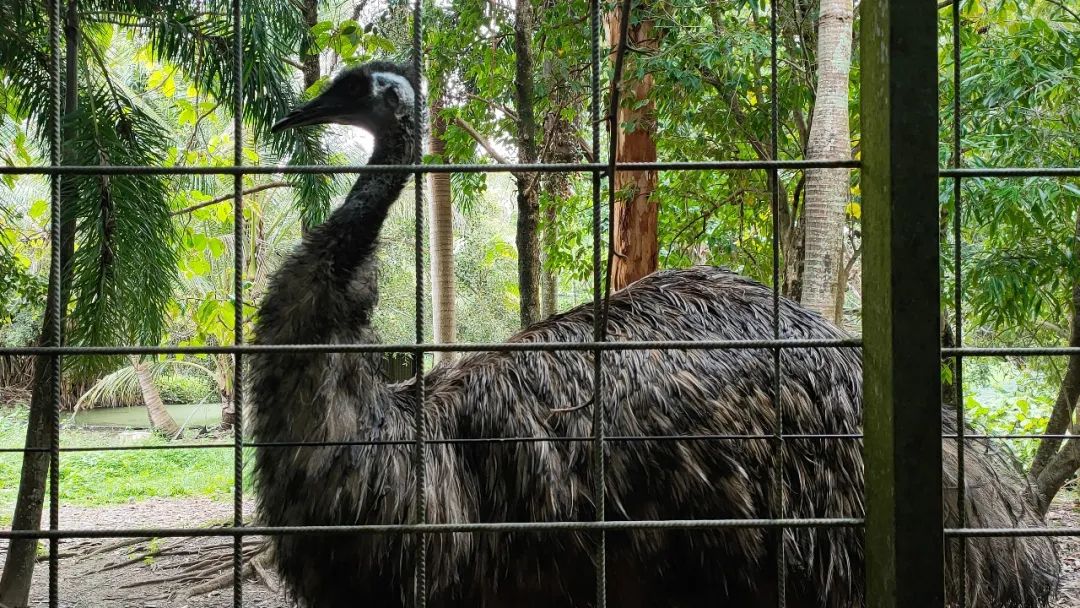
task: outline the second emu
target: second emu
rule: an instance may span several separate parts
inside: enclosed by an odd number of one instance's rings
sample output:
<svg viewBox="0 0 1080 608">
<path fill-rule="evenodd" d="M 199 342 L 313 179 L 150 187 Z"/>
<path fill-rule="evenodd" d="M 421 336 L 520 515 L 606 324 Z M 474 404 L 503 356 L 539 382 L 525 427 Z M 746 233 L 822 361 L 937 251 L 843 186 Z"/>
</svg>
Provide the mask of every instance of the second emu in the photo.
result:
<svg viewBox="0 0 1080 608">
<path fill-rule="evenodd" d="M 428 446 L 425 491 L 429 523 L 589 521 L 595 519 L 590 442 L 592 407 L 604 407 L 608 436 L 770 435 L 774 425 L 772 353 L 766 349 L 613 352 L 603 353 L 601 403 L 593 404 L 592 353 L 579 351 L 477 353 L 437 366 L 423 378 L 428 439 L 524 437 L 555 440 L 499 443 L 439 443 Z M 281 354 L 252 355 L 252 432 L 257 442 L 372 442 L 367 445 L 263 447 L 256 454 L 256 487 L 263 524 L 277 526 L 414 523 L 417 475 L 412 464 L 414 383 L 385 384 L 380 375 L 379 355 L 359 353 Z M 376 247 L 381 225 L 409 177 L 401 171 L 361 174 L 342 206 L 309 234 L 277 273 L 261 306 L 255 337 L 258 344 L 376 343 L 371 317 L 377 302 Z M 613 441 L 608 444 L 607 518 L 615 520 L 762 518 L 774 515 L 771 480 L 773 444 L 765 438 L 740 440 Z M 772 606 L 776 599 L 774 529 L 743 528 L 716 530 L 609 531 L 606 561 L 610 607 Z M 582 607 L 595 605 L 594 535 L 586 532 L 518 532 L 428 536 L 428 605 L 438 607 Z M 658 272 L 611 296 L 608 334 L 613 341 L 770 339 L 773 295 L 767 287 L 717 267 Z M 274 536 L 277 567 L 290 592 L 307 608 L 413 606 L 415 535 L 365 533 Z M 343 71 L 323 94 L 278 122 L 277 129 L 332 122 L 363 127 L 376 138 L 370 164 L 399 165 L 414 162 L 422 137 L 412 113 L 419 90 L 417 76 L 399 64 L 373 62 Z M 861 355 L 855 348 L 783 349 L 781 357 L 781 405 L 787 434 L 853 434 L 861 432 Z M 806 608 L 850 608 L 864 605 L 863 532 L 856 528 L 792 529 L 782 534 L 787 566 L 787 606 Z M 785 518 L 863 517 L 862 445 L 853 439 L 788 439 L 784 455 Z M 967 594 L 970 607 L 1045 607 L 1056 585 L 1058 566 L 1052 541 L 1045 538 L 968 539 Z M 1014 527 L 1038 524 L 1024 500 L 1021 477 L 990 445 L 971 440 L 967 454 L 967 520 L 972 527 Z M 511 342 L 581 342 L 593 339 L 592 305 L 584 305 L 537 324 L 510 338 Z M 788 300 L 780 301 L 780 334 L 785 339 L 844 337 L 837 328 Z M 944 441 L 947 525 L 955 525 L 956 443 Z M 952 555 L 946 557 L 949 597 L 956 597 L 957 584 Z"/>
</svg>

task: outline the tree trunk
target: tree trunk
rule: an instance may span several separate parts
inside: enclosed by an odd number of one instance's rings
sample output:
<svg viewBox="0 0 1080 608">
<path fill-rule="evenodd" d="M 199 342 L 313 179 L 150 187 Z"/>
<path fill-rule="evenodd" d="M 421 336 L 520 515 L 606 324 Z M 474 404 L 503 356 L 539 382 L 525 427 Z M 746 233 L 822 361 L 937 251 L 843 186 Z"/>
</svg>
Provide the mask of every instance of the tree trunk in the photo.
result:
<svg viewBox="0 0 1080 608">
<path fill-rule="evenodd" d="M 521 326 L 528 326 L 540 319 L 539 282 L 541 265 L 538 229 L 539 210 L 536 174 L 518 173 L 516 177 L 517 185 L 517 206 L 518 210 L 516 242 L 518 253 Z M 538 158 L 534 104 L 533 67 L 531 39 L 534 27 L 531 1 L 515 2 L 514 36 L 516 73 L 515 78 L 515 109 L 518 116 L 518 135 L 517 139 L 518 159 L 519 163 L 535 163 Z"/>
<path fill-rule="evenodd" d="M 303 0 L 302 14 L 308 30 L 301 42 L 300 57 L 305 91 L 315 84 L 321 77 L 320 59 L 318 49 L 310 33 L 311 29 L 319 23 L 318 0 Z M 306 236 L 312 227 L 308 223 L 306 219 L 302 219 L 301 228 L 302 235 Z"/>
<path fill-rule="evenodd" d="M 429 173 L 431 208 L 430 212 L 431 266 L 431 288 L 432 292 L 434 339 L 436 343 L 451 343 L 456 341 L 456 319 L 455 309 L 456 297 L 453 240 L 453 211 L 450 173 Z M 431 114 L 430 153 L 441 158 L 445 156 L 445 144 L 443 139 L 446 131 L 446 124 L 441 114 L 441 103 L 437 102 L 432 108 Z M 435 352 L 434 357 L 435 362 L 453 360 L 455 352 Z"/>
<path fill-rule="evenodd" d="M 1080 437 L 1067 440 L 1062 448 L 1063 440 L 1048 438 L 1041 440 L 1029 473 L 1035 482 L 1039 507 L 1044 514 L 1060 488 L 1080 469 Z M 1046 434 L 1063 434 L 1067 431 L 1075 435 L 1080 426 L 1072 423 L 1080 397 L 1080 356 L 1071 355 L 1055 404 L 1045 430 Z M 1080 281 L 1073 285 L 1072 298 L 1072 318 L 1068 347 L 1080 347 Z M 1074 258 L 1080 254 L 1080 212 L 1078 212 L 1075 225 Z"/>
<path fill-rule="evenodd" d="M 539 161 L 546 163 L 574 163 L 582 157 L 576 138 L 576 126 L 558 110 L 572 103 L 572 94 L 564 78 L 558 72 L 550 56 L 543 64 L 542 76 L 554 109 L 544 116 L 543 129 L 545 145 Z M 558 271 L 550 262 L 547 255 L 558 248 L 557 218 L 560 206 L 574 194 L 570 174 L 563 172 L 544 173 L 542 182 L 547 206 L 541 210 L 546 218 L 543 236 L 545 256 L 541 282 L 542 312 L 544 319 L 553 316 L 559 309 Z"/>
<path fill-rule="evenodd" d="M 148 366 L 140 361 L 137 356 L 129 356 L 130 363 L 134 369 L 147 411 L 152 430 L 170 439 L 176 438 L 180 434 L 181 429 L 166 408 L 164 404 L 159 391 L 153 381 L 152 375 Z"/>
<path fill-rule="evenodd" d="M 803 265 L 805 247 L 805 225 L 803 219 L 805 208 L 801 203 L 805 201 L 805 177 L 796 183 L 789 206 L 787 188 L 782 180 L 777 180 L 780 222 L 780 252 L 782 261 L 781 294 L 796 301 L 801 300 Z M 763 161 L 768 158 L 763 156 Z"/>
<path fill-rule="evenodd" d="M 942 400 L 943 404 L 955 407 L 961 407 L 964 405 L 959 402 L 959 392 L 956 384 L 957 376 L 956 358 L 950 357 L 943 360 L 942 365 L 949 370 L 949 378 L 942 381 Z M 954 329 L 943 314 L 939 320 L 940 325 L 941 345 L 944 348 L 956 347 Z"/>
<path fill-rule="evenodd" d="M 1068 439 L 1061 448 L 1063 440 L 1047 438 L 1041 441 L 1032 465 L 1031 475 L 1035 480 L 1041 512 L 1045 513 L 1054 497 L 1061 488 L 1080 468 L 1080 437 Z M 1078 426 L 1071 424 L 1080 396 L 1080 357 L 1071 355 L 1045 434 L 1076 433 Z M 1080 283 L 1073 290 L 1073 315 L 1069 347 L 1080 347 Z"/>
<path fill-rule="evenodd" d="M 838 324 L 842 323 L 843 294 L 839 292 L 838 279 L 842 257 L 844 215 L 849 196 L 849 169 L 806 169 L 805 222 L 805 252 L 801 304 Z M 812 122 L 805 157 L 811 160 L 847 158 L 850 154 L 849 99 L 849 79 L 852 49 L 853 0 L 821 0 L 818 24 L 817 56 L 818 62 L 817 85 Z"/>
<path fill-rule="evenodd" d="M 214 368 L 214 376 L 216 387 L 221 405 L 221 425 L 223 429 L 231 428 L 235 421 L 235 412 L 232 395 L 233 373 L 233 359 L 231 355 L 216 354 L 211 355 L 215 363 Z"/>
<path fill-rule="evenodd" d="M 558 309 L 558 276 L 557 272 L 545 255 L 541 284 L 542 306 L 542 317 L 546 319 L 554 315 Z M 557 244 L 557 233 L 555 223 L 557 208 L 553 200 L 546 210 L 546 219 L 547 223 L 543 234 L 545 251 L 551 251 Z"/>
<path fill-rule="evenodd" d="M 612 264 L 611 289 L 616 291 L 655 271 L 658 266 L 658 207 L 654 195 L 658 180 L 658 171 L 620 171 L 615 173 L 614 184 L 616 199 L 611 224 L 614 253 Z M 622 102 L 617 110 L 616 133 L 616 157 L 618 162 L 655 162 L 657 157 L 655 140 L 656 122 L 654 103 L 649 99 L 654 79 L 647 73 L 642 79 L 635 81 L 625 79 L 616 85 L 622 87 Z M 654 35 L 652 21 L 643 21 L 628 27 L 628 46 L 646 52 L 658 50 L 659 38 Z M 617 43 L 622 19 L 621 10 L 617 9 L 608 15 L 607 24 L 609 43 L 614 47 Z M 633 71 L 634 55 L 627 52 L 625 56 L 625 73 Z M 623 130 L 626 124 L 632 125 L 632 131 Z M 635 107 L 642 101 L 647 101 L 642 107 Z"/>
<path fill-rule="evenodd" d="M 50 467 L 50 453 L 24 452 L 18 493 L 11 525 L 11 530 L 36 530 L 40 529 L 46 482 Z M 53 393 L 54 384 L 58 384 L 51 357 L 35 357 L 33 384 L 25 448 L 49 448 L 53 431 L 53 402 L 59 403 L 60 396 Z M 0 585 L 0 605 L 9 608 L 24 608 L 28 605 L 29 593 L 37 557 L 38 539 L 10 539 Z M 55 293 L 56 278 L 51 275 L 39 344 L 56 346 L 50 320 L 58 315 L 62 328 L 70 298 L 71 264 L 74 252 L 75 222 L 65 219 L 61 225 L 60 249 L 62 261 L 60 273 L 60 294 Z M 61 121 L 78 109 L 78 54 L 80 29 L 77 0 L 69 0 L 64 24 L 65 44 L 65 87 Z M 75 195 L 75 177 L 60 178 L 62 200 L 72 200 Z M 75 134 L 65 125 L 65 141 L 73 141 Z M 53 303 L 59 299 L 59 311 Z"/>
</svg>

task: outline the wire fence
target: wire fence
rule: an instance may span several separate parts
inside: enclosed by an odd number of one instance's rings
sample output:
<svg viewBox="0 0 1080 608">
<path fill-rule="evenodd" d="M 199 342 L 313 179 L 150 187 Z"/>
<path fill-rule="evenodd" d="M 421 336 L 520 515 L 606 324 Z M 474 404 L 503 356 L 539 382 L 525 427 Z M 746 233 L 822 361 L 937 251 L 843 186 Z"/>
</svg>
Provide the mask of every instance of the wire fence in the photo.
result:
<svg viewBox="0 0 1080 608">
<path fill-rule="evenodd" d="M 61 156 L 61 3 L 50 0 L 52 120 L 49 166 L 0 168 L 0 175 L 50 175 L 51 226 L 49 326 L 43 346 L 0 349 L 0 355 L 47 357 L 53 372 L 50 446 L 1 449 L 0 453 L 49 452 L 48 530 L 0 531 L 0 538 L 48 538 L 49 607 L 59 606 L 59 540 L 80 538 L 232 536 L 233 602 L 243 606 L 242 543 L 245 536 L 313 534 L 414 534 L 420 536 L 414 575 L 416 605 L 426 605 L 428 580 L 425 536 L 458 532 L 587 531 L 596 535 L 596 606 L 606 607 L 607 532 L 612 530 L 754 528 L 773 529 L 863 527 L 864 518 L 785 518 L 782 487 L 785 446 L 794 441 L 863 441 L 863 434 L 785 434 L 780 402 L 780 350 L 787 348 L 862 348 L 863 340 L 783 340 L 780 335 L 779 171 L 818 168 L 860 169 L 860 162 L 849 159 L 815 160 L 778 160 L 779 117 L 777 36 L 778 2 L 770 2 L 770 133 L 769 150 L 772 160 L 632 163 L 617 162 L 613 137 L 604 162 L 483 165 L 460 164 L 424 165 L 418 155 L 411 166 L 243 166 L 243 95 L 242 0 L 232 0 L 234 150 L 232 167 L 64 166 Z M 594 402 L 602 400 L 603 353 L 618 350 L 766 349 L 772 351 L 773 379 L 771 398 L 776 414 L 773 432 L 754 435 L 606 435 L 605 407 L 594 407 L 592 436 L 427 438 L 423 406 L 415 409 L 413 441 L 284 442 L 244 441 L 244 356 L 261 353 L 398 353 L 412 355 L 412 376 L 422 379 L 422 356 L 436 352 L 584 351 L 592 353 Z M 234 237 L 234 344 L 230 346 L 64 346 L 60 300 L 62 181 L 68 175 L 233 175 Z M 357 174 L 401 171 L 414 174 L 415 217 L 416 327 L 414 344 L 348 344 L 246 345 L 242 319 L 245 264 L 243 178 L 247 175 L 284 174 Z M 591 174 L 593 341 L 578 343 L 529 343 L 434 344 L 425 342 L 423 277 L 424 174 L 449 172 L 575 172 Z M 610 284 L 601 268 L 610 273 L 612 254 L 610 238 L 605 251 L 603 184 L 618 172 L 645 169 L 664 171 L 767 171 L 772 219 L 772 339 L 765 340 L 609 342 L 606 333 L 606 305 Z M 61 359 L 66 356 L 228 354 L 234 356 L 235 428 L 232 443 L 66 447 L 59 444 Z M 232 526 L 213 528 L 155 528 L 59 529 L 59 470 L 61 453 L 98 451 L 232 448 L 234 485 Z M 245 524 L 243 509 L 244 448 L 411 445 L 417 473 L 415 523 L 395 525 L 293 526 L 266 527 Z M 525 442 L 576 442 L 592 444 L 596 521 L 436 524 L 426 522 L 424 464 L 430 445 Z M 773 444 L 773 512 L 765 519 L 609 521 L 605 512 L 607 444 L 657 441 L 761 441 Z M 953 95 L 952 166 L 939 170 L 939 178 L 950 180 L 955 207 L 952 229 L 954 256 L 954 333 L 958 346 L 941 349 L 941 357 L 956 361 L 956 386 L 963 388 L 963 358 L 989 356 L 1078 356 L 1080 347 L 977 348 L 962 345 L 961 186 L 962 179 L 1080 176 L 1080 167 L 961 167 L 961 97 Z M 613 87 L 605 114 L 601 116 L 601 14 L 606 8 L 599 0 L 590 1 L 591 60 L 590 101 L 592 159 L 601 159 L 601 127 L 615 124 L 620 87 Z M 960 543 L 959 576 L 964 577 L 966 538 L 984 536 L 1080 536 L 1080 528 L 969 529 L 961 508 L 959 527 L 941 530 Z M 963 406 L 956 408 L 957 433 L 941 433 L 942 440 L 1009 439 L 1072 438 L 1061 434 L 978 434 L 966 432 Z M 413 2 L 411 62 L 417 74 L 422 74 L 422 1 Z M 631 0 L 623 0 L 621 25 L 614 57 L 613 82 L 621 81 Z M 952 3 L 953 83 L 958 91 L 961 75 L 959 1 Z M 778 533 L 775 568 L 778 606 L 785 606 L 786 556 Z M 964 501 L 964 450 L 959 449 L 959 503 Z M 607 188 L 606 214 L 612 217 L 616 192 Z M 415 402 L 424 402 L 424 382 L 415 382 Z M 418 123 L 425 112 L 417 95 L 413 111 Z M 66 8 L 78 10 L 74 0 Z"/>
</svg>

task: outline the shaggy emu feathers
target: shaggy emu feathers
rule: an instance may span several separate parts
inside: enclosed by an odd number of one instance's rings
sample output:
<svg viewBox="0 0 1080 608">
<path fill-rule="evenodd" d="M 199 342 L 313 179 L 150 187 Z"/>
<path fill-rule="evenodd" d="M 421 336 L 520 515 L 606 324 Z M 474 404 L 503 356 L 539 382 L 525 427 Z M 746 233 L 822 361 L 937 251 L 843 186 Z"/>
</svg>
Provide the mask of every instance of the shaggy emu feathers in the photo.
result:
<svg viewBox="0 0 1080 608">
<path fill-rule="evenodd" d="M 771 434 L 775 423 L 769 390 L 773 383 L 773 359 L 769 350 L 614 351 L 603 354 L 602 391 L 610 436 Z M 425 407 L 430 438 L 531 437 L 589 437 L 591 426 L 592 354 L 578 351 L 474 354 L 432 370 L 425 379 Z M 609 444 L 607 514 L 610 520 L 757 518 L 773 516 L 771 494 L 772 441 L 753 440 L 613 441 Z M 427 475 L 428 521 L 440 523 L 592 520 L 591 444 L 572 441 L 429 446 Z M 614 606 L 706 606 L 726 597 L 735 605 L 757 605 L 773 595 L 774 537 L 762 530 L 609 532 L 609 594 Z M 439 534 L 428 539 L 433 606 L 588 606 L 593 594 L 592 538 L 585 533 Z M 770 338 L 771 293 L 767 288 L 718 268 L 659 272 L 612 296 L 609 323 L 611 340 L 713 340 Z M 291 506 L 261 503 L 272 524 L 410 523 L 415 483 L 409 445 L 295 449 L 293 460 L 322 461 L 311 479 L 292 475 Z M 338 606 L 366 596 L 374 607 L 407 602 L 413 555 L 412 537 L 366 535 L 313 538 L 287 536 L 278 540 L 285 575 L 311 606 Z M 861 432 L 861 362 L 856 348 L 782 350 L 781 386 L 786 434 L 844 434 Z M 785 442 L 785 517 L 859 517 L 863 516 L 861 444 L 853 439 L 790 439 Z M 862 533 L 858 529 L 792 530 L 784 536 L 789 578 L 789 606 L 862 606 Z M 1058 569 L 1051 540 L 1031 539 L 969 539 L 969 595 L 973 606 L 1044 606 Z M 1006 461 L 973 441 L 968 453 L 969 523 L 974 526 L 1009 527 L 1037 523 L 1020 498 L 1021 484 Z M 411 382 L 389 386 L 365 412 L 357 401 L 354 439 L 411 440 L 415 389 Z M 511 342 L 588 341 L 592 331 L 592 306 L 586 305 L 538 324 L 513 338 Z M 781 300 L 781 335 L 787 339 L 843 337 L 838 330 L 786 300 Z M 955 487 L 955 452 L 946 441 L 946 487 Z M 325 356 L 329 368 L 362 355 Z"/>
<path fill-rule="evenodd" d="M 593 403 L 593 354 L 585 351 L 478 353 L 436 367 L 424 378 L 424 413 L 430 439 L 527 437 L 537 441 L 492 443 L 433 443 L 427 447 L 424 493 L 430 523 L 591 521 L 594 516 L 591 442 L 593 407 L 603 407 L 607 423 L 606 517 L 613 520 L 756 518 L 778 516 L 771 479 L 774 455 L 773 353 L 766 349 L 668 351 L 635 350 L 603 352 L 599 404 Z M 385 385 L 375 353 L 251 354 L 251 432 L 258 442 L 324 442 L 332 445 L 263 447 L 254 456 L 260 522 L 270 526 L 397 524 L 414 522 L 417 477 L 412 460 L 416 387 L 411 383 Z M 256 344 L 371 343 L 378 339 L 369 322 L 378 298 L 375 253 L 380 226 L 408 179 L 402 172 L 362 174 L 343 205 L 309 234 L 272 279 L 256 324 Z M 610 531 L 607 535 L 607 596 L 612 607 L 773 606 L 776 601 L 774 529 Z M 517 532 L 428 535 L 429 607 L 592 607 L 595 598 L 594 533 Z M 658 272 L 611 296 L 608 335 L 612 341 L 771 339 L 772 293 L 768 288 L 717 267 Z M 276 565 L 288 589 L 305 608 L 411 606 L 417 537 L 405 534 L 358 533 L 272 536 Z M 416 158 L 421 134 L 402 100 L 411 101 L 417 78 L 404 67 L 380 61 L 348 69 L 322 95 L 284 118 L 275 129 L 333 121 L 372 129 L 376 144 L 371 164 L 406 164 Z M 784 434 L 851 434 L 861 432 L 861 357 L 855 348 L 784 348 L 779 358 Z M 784 518 L 863 517 L 861 441 L 789 437 L 783 448 Z M 863 605 L 863 533 L 857 528 L 788 530 L 782 538 L 787 568 L 787 605 L 793 608 L 849 608 Z M 1045 538 L 974 538 L 967 540 L 967 604 L 973 608 L 1044 607 L 1055 586 L 1058 568 L 1052 540 Z M 973 527 L 1013 527 L 1037 524 L 1015 469 L 992 445 L 970 440 L 966 449 L 967 521 Z M 591 303 L 542 322 L 513 337 L 511 342 L 583 342 L 593 337 Z M 813 313 L 781 298 L 780 335 L 788 339 L 839 338 L 844 334 Z M 946 525 L 956 526 L 956 442 L 944 441 Z M 745 439 L 619 440 L 621 436 L 750 435 Z M 946 557 L 949 596 L 957 597 L 952 544 Z M 944 430 L 954 415 L 943 411 Z"/>
</svg>

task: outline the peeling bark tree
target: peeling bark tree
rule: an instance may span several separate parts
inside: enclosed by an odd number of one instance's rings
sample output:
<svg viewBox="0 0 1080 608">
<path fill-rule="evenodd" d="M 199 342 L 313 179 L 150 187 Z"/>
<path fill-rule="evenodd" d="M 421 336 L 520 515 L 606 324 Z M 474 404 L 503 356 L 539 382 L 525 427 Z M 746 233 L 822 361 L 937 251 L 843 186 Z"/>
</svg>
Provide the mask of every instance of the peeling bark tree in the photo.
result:
<svg viewBox="0 0 1080 608">
<path fill-rule="evenodd" d="M 518 253 L 520 308 L 522 328 L 540 320 L 539 280 L 541 269 L 540 245 L 538 232 L 539 214 L 539 204 L 536 174 L 517 173 L 517 229 L 516 242 Z M 531 39 L 534 27 L 531 1 L 515 2 L 514 37 L 515 59 L 515 100 L 518 130 L 517 143 L 518 159 L 520 163 L 536 163 L 538 156 L 537 133 L 534 107 L 533 62 Z"/>
<path fill-rule="evenodd" d="M 849 197 L 849 169 L 806 169 L 805 206 L 805 253 L 802 280 L 801 304 L 838 324 L 842 322 L 844 293 L 840 293 L 839 278 L 842 263 L 844 214 Z M 852 49 L 853 0 L 821 0 L 818 23 L 817 56 L 817 84 L 812 121 L 806 153 L 807 160 L 817 160 L 847 158 L 850 154 L 849 99 L 849 79 Z"/>
<path fill-rule="evenodd" d="M 658 181 L 658 171 L 616 171 L 614 183 L 616 198 L 613 217 L 611 222 L 614 253 L 611 280 L 612 290 L 617 290 L 655 271 L 658 266 L 658 239 L 657 235 L 658 207 L 653 195 Z M 654 104 L 649 98 L 653 83 L 652 75 L 646 74 L 642 79 L 633 81 L 625 79 L 618 85 L 622 87 L 622 104 L 618 110 L 615 128 L 617 136 L 616 157 L 618 162 L 655 162 L 657 157 L 655 140 L 656 124 Z M 648 52 L 658 49 L 659 40 L 654 34 L 651 20 L 630 24 L 628 31 L 628 45 L 636 50 Z M 609 43 L 617 46 L 622 17 L 621 10 L 617 9 L 606 18 Z M 627 74 L 633 71 L 633 55 L 627 53 L 625 57 Z"/>
<path fill-rule="evenodd" d="M 451 343 L 456 341 L 456 322 L 455 301 L 456 297 L 452 223 L 453 213 L 450 173 L 430 173 L 430 199 L 431 281 L 434 339 L 436 343 Z M 441 157 L 445 156 L 445 142 L 446 123 L 441 114 L 441 104 L 437 102 L 432 107 L 429 146 L 430 154 Z M 434 356 L 436 362 L 453 359 L 454 353 L 437 351 Z"/>
</svg>

